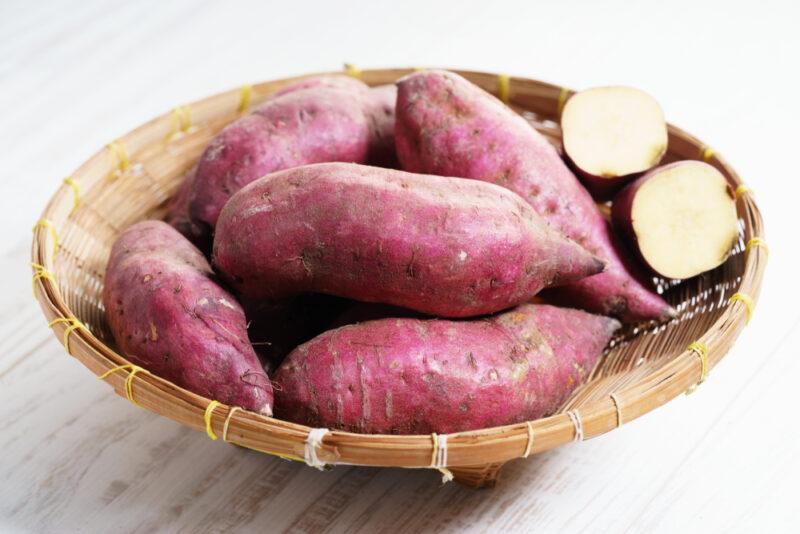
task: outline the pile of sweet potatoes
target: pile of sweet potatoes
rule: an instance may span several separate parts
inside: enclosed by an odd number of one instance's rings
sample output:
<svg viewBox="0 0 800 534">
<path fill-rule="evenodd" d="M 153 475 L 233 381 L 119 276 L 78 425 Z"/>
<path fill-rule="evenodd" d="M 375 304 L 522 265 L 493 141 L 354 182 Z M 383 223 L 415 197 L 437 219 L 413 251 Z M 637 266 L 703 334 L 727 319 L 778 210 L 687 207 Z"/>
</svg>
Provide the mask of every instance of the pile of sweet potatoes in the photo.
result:
<svg viewBox="0 0 800 534">
<path fill-rule="evenodd" d="M 579 96 L 566 116 L 564 157 L 514 111 L 460 76 L 446 71 L 423 71 L 404 77 L 396 85 L 371 89 L 353 78 L 330 76 L 310 78 L 281 89 L 250 114 L 228 125 L 212 140 L 170 204 L 167 222 L 145 221 L 125 230 L 113 247 L 107 269 L 104 299 L 109 324 L 120 348 L 133 361 L 180 386 L 223 403 L 309 425 L 369 433 L 447 433 L 521 422 L 553 414 L 592 372 L 621 322 L 664 321 L 674 317 L 674 309 L 653 290 L 651 269 L 689 274 L 716 266 L 730 251 L 729 207 L 719 193 L 719 180 L 707 169 L 689 165 L 652 170 L 665 151 L 666 128 L 657 105 L 633 90 Z M 718 246 L 712 256 L 686 263 L 669 248 L 658 246 L 656 221 L 687 209 L 679 191 L 699 175 L 705 181 L 702 190 L 728 218 L 703 235 Z M 637 178 L 621 195 L 614 217 L 619 237 L 581 181 L 605 196 Z M 627 108 L 650 121 L 627 130 L 612 120 Z M 629 133 L 631 150 L 604 152 L 604 127 L 621 143 Z M 659 217 L 643 217 L 653 198 L 667 194 L 674 200 L 660 205 Z M 690 224 L 673 226 L 670 236 L 693 231 Z"/>
</svg>

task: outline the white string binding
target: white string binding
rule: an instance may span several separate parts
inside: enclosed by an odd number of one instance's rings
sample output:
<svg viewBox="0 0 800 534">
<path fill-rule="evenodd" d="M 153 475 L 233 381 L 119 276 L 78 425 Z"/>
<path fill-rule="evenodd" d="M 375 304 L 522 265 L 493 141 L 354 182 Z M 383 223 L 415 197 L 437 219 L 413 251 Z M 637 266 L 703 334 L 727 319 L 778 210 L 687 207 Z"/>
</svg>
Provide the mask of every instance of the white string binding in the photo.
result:
<svg viewBox="0 0 800 534">
<path fill-rule="evenodd" d="M 575 428 L 575 433 L 573 441 L 581 441 L 584 439 L 582 421 L 578 410 L 571 410 L 566 413 L 570 418 Z"/>
<path fill-rule="evenodd" d="M 322 470 L 325 468 L 326 463 L 318 458 L 317 453 L 317 449 L 322 443 L 323 439 L 330 431 L 326 428 L 312 428 L 309 432 L 305 442 L 304 451 L 304 458 L 307 465 Z"/>
<path fill-rule="evenodd" d="M 439 470 L 442 474 L 442 483 L 446 483 L 452 481 L 454 477 L 451 471 L 447 467 L 447 435 L 438 435 L 434 432 L 431 436 L 433 441 L 433 449 L 431 467 Z"/>
</svg>

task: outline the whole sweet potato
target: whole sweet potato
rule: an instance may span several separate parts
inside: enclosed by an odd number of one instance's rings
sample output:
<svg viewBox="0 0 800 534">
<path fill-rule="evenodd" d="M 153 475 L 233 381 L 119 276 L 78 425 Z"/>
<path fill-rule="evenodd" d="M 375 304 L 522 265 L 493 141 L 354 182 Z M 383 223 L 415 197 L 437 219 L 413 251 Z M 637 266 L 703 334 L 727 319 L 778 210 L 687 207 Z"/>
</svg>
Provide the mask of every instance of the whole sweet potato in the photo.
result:
<svg viewBox="0 0 800 534">
<path fill-rule="evenodd" d="M 286 359 L 274 376 L 276 386 L 276 415 L 280 418 L 316 427 L 334 428 L 363 433 L 449 433 L 523 422 L 552 414 L 593 370 L 610 338 L 619 325 L 616 320 L 575 310 L 528 304 L 498 315 L 478 320 L 455 321 L 438 319 L 381 319 L 331 330 L 298 347 Z"/>
<path fill-rule="evenodd" d="M 131 361 L 164 378 L 199 395 L 267 415 L 271 414 L 273 395 L 272 387 L 248 339 L 244 312 L 235 299 L 214 281 L 210 266 L 202 254 L 172 227 L 161 221 L 145 221 L 134 225 L 123 232 L 113 246 L 105 275 L 104 301 L 108 323 L 119 346 Z"/>
<path fill-rule="evenodd" d="M 556 229 L 609 263 L 606 272 L 546 292 L 551 300 L 631 321 L 669 318 L 675 312 L 661 297 L 648 288 L 649 284 L 639 268 L 613 238 L 608 224 L 589 194 L 560 158 L 554 147 L 522 118 L 495 98 L 456 74 L 443 71 L 426 71 L 406 76 L 398 82 L 396 137 L 398 157 L 404 170 L 476 179 L 501 185 L 516 192 Z"/>
<path fill-rule="evenodd" d="M 310 163 L 334 161 L 366 163 L 368 157 L 371 122 L 365 110 L 368 87 L 357 80 L 341 81 L 334 83 L 327 82 L 298 87 L 268 100 L 250 114 L 225 127 L 209 144 L 198 163 L 190 214 L 193 221 L 204 226 L 208 234 L 213 230 L 220 212 L 232 194 L 254 180 L 272 172 Z"/>
<path fill-rule="evenodd" d="M 216 228 L 213 253 L 215 267 L 245 300 L 275 301 L 308 291 L 330 294 L 371 302 L 384 302 L 439 316 L 462 317 L 495 312 L 524 302 L 546 286 L 575 280 L 601 271 L 605 264 L 551 229 L 521 198 L 504 188 L 482 182 L 422 175 L 345 163 L 326 163 L 290 169 L 266 176 L 235 194 L 224 208 Z"/>
</svg>

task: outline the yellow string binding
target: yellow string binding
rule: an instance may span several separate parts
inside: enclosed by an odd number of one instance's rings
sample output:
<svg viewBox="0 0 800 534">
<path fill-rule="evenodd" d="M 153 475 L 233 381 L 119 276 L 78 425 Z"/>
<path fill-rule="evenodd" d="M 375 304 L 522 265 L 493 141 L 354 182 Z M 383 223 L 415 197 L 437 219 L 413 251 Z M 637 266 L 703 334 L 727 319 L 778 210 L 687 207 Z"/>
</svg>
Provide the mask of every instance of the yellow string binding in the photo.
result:
<svg viewBox="0 0 800 534">
<path fill-rule="evenodd" d="M 559 94 L 557 104 L 557 114 L 560 116 L 562 113 L 564 107 L 569 96 L 569 90 L 562 87 Z"/>
<path fill-rule="evenodd" d="M 740 184 L 735 190 L 735 196 L 736 200 L 740 199 L 744 194 L 751 193 L 752 191 L 749 187 L 744 184 Z"/>
<path fill-rule="evenodd" d="M 48 323 L 48 327 L 51 328 L 55 325 L 61 323 L 65 323 L 68 325 L 64 331 L 63 342 L 66 351 L 71 354 L 69 347 L 69 341 L 71 333 L 76 330 L 81 329 L 88 333 L 91 333 L 89 329 L 74 316 L 72 317 L 61 317 L 53 320 Z"/>
<path fill-rule="evenodd" d="M 759 247 L 763 248 L 766 255 L 770 254 L 769 253 L 769 249 L 765 241 L 761 238 L 756 237 L 749 240 L 746 244 L 745 250 L 745 254 L 748 254 L 751 248 L 755 247 Z"/>
<path fill-rule="evenodd" d="M 344 66 L 345 73 L 353 78 L 360 79 L 361 75 L 361 70 L 354 65 L 353 64 L 345 63 Z"/>
<path fill-rule="evenodd" d="M 240 113 L 244 113 L 249 107 L 251 101 L 252 95 L 252 85 L 248 84 L 244 84 L 240 89 L 239 98 L 239 104 L 237 110 Z"/>
<path fill-rule="evenodd" d="M 221 405 L 221 403 L 213 399 L 207 406 L 204 413 L 204 420 L 205 424 L 206 432 L 210 439 L 215 440 L 219 439 L 215 433 L 212 427 L 212 418 L 213 412 L 215 408 Z"/>
<path fill-rule="evenodd" d="M 53 258 L 55 259 L 57 253 L 58 247 L 58 235 L 54 224 L 49 220 L 45 218 L 41 218 L 36 223 L 33 228 L 34 234 L 38 228 L 43 227 L 49 229 L 50 233 L 53 243 Z"/>
<path fill-rule="evenodd" d="M 56 284 L 56 281 L 54 275 L 42 265 L 37 263 L 31 263 L 34 270 L 32 278 L 32 288 L 34 297 L 38 300 L 38 295 L 36 291 L 36 280 L 48 280 L 54 284 Z"/>
<path fill-rule="evenodd" d="M 700 154 L 702 161 L 707 163 L 714 157 L 716 153 L 712 148 L 707 146 L 703 146 L 700 150 Z"/>
<path fill-rule="evenodd" d="M 172 123 L 170 132 L 166 135 L 166 140 L 171 140 L 179 133 L 187 133 L 192 128 L 191 109 L 188 105 L 181 105 L 172 109 L 171 114 Z"/>
<path fill-rule="evenodd" d="M 81 193 L 80 187 L 78 183 L 70 176 L 64 178 L 63 183 L 71 187 L 74 195 L 72 211 L 76 210 L 80 205 Z"/>
<path fill-rule="evenodd" d="M 746 310 L 747 314 L 746 323 L 749 323 L 752 317 L 754 307 L 754 303 L 752 299 L 749 295 L 742 293 L 736 291 L 729 299 L 728 304 L 730 305 L 737 301 L 741 302 L 746 306 Z"/>
<path fill-rule="evenodd" d="M 139 372 L 149 372 L 146 370 L 133 364 L 127 364 L 119 366 L 110 369 L 98 377 L 98 379 L 102 380 L 114 373 L 121 370 L 127 370 L 129 373 L 125 381 L 125 393 L 128 400 L 135 405 L 141 407 L 141 405 L 134 399 L 133 392 L 133 377 Z"/>
<path fill-rule="evenodd" d="M 114 162 L 113 164 L 113 168 L 109 173 L 109 178 L 115 178 L 127 170 L 130 164 L 130 159 L 124 146 L 120 140 L 116 140 L 106 145 L 106 147 L 109 151 Z"/>
<path fill-rule="evenodd" d="M 497 78 L 497 89 L 498 97 L 504 104 L 508 104 L 509 100 L 510 84 L 510 77 L 505 74 L 499 74 Z"/>
<path fill-rule="evenodd" d="M 709 368 L 708 355 L 708 348 L 704 343 L 698 342 L 694 342 L 688 345 L 687 349 L 695 353 L 699 357 L 701 364 L 701 371 L 699 380 L 687 390 L 687 394 L 693 393 L 699 385 L 703 383 L 707 377 Z"/>
</svg>

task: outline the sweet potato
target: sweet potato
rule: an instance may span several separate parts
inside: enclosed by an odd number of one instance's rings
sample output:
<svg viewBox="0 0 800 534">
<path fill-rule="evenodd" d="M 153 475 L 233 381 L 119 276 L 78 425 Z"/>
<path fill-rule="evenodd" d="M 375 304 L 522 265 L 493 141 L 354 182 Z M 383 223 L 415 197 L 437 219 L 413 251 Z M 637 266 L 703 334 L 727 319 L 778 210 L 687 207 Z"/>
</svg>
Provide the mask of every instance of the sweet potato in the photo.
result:
<svg viewBox="0 0 800 534">
<path fill-rule="evenodd" d="M 272 172 L 310 163 L 334 161 L 366 163 L 368 157 L 371 122 L 365 111 L 368 91 L 366 85 L 356 80 L 340 81 L 336 83 L 327 82 L 298 87 L 268 100 L 252 113 L 225 127 L 210 143 L 201 157 L 197 169 L 194 194 L 190 207 L 192 221 L 203 226 L 208 234 L 212 231 L 222 208 L 233 193 L 254 180 Z"/>
<path fill-rule="evenodd" d="M 493 97 L 456 74 L 442 71 L 426 71 L 407 76 L 399 81 L 396 115 L 396 142 L 399 159 L 404 170 L 484 180 L 507 187 L 525 199 L 556 229 L 608 262 L 608 269 L 602 273 L 546 292 L 550 299 L 594 312 L 620 317 L 625 321 L 668 318 L 674 314 L 672 308 L 648 287 L 649 283 L 643 274 L 613 239 L 608 224 L 589 194 L 562 161 L 554 147 L 522 118 Z"/>
<path fill-rule="evenodd" d="M 271 414 L 273 396 L 272 387 L 248 339 L 244 312 L 235 299 L 214 281 L 211 268 L 201 252 L 170 226 L 160 221 L 145 221 L 134 225 L 123 232 L 113 246 L 105 275 L 104 301 L 108 323 L 118 345 L 131 361 L 164 378 L 199 395 L 267 415 Z"/>
<path fill-rule="evenodd" d="M 524 302 L 546 286 L 576 279 L 602 271 L 604 263 L 551 229 L 521 198 L 504 188 L 481 182 L 422 175 L 345 163 L 326 163 L 290 169 L 266 176 L 235 194 L 223 209 L 215 232 L 213 255 L 215 267 L 245 300 L 277 301 L 304 292 L 318 292 L 371 302 L 384 302 L 439 316 L 460 317 L 492 313 Z"/>
<path fill-rule="evenodd" d="M 484 319 L 456 321 L 439 319 L 384 319 L 347 326 L 326 332 L 294 350 L 275 373 L 277 417 L 316 427 L 325 427 L 363 433 L 393 433 L 404 434 L 451 433 L 522 422 L 553 414 L 591 372 L 619 324 L 616 320 L 579 311 L 543 305 L 526 304 L 504 313 Z"/>
</svg>

